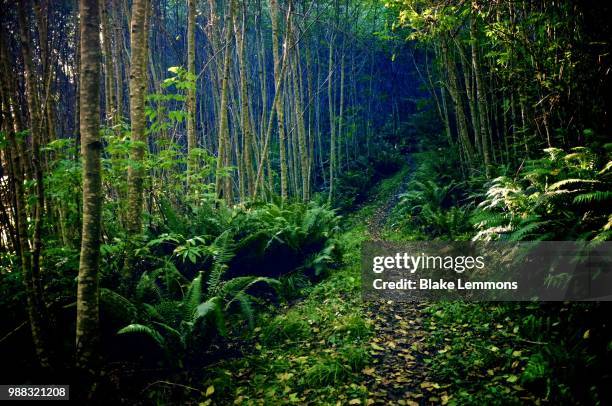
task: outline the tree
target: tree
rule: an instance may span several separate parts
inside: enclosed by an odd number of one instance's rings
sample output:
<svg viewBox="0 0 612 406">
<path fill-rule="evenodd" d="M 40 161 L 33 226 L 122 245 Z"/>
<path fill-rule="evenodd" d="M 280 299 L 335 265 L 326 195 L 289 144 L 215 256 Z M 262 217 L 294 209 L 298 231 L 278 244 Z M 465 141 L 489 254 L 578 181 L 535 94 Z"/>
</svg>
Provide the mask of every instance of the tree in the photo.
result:
<svg viewBox="0 0 612 406">
<path fill-rule="evenodd" d="M 224 54 L 221 83 L 221 93 L 219 119 L 218 150 L 216 177 L 216 189 L 218 197 L 223 197 L 228 204 L 231 204 L 233 200 L 232 191 L 232 180 L 229 174 L 225 173 L 230 163 L 231 152 L 228 116 L 229 80 L 232 50 L 231 52 L 230 42 L 232 33 L 232 13 L 233 9 L 230 5 L 229 10 L 226 14 L 224 29 L 225 29 L 225 41 L 226 46 Z"/>
<path fill-rule="evenodd" d="M 19 34 L 24 65 L 24 76 L 26 88 L 26 99 L 30 117 L 31 137 L 31 153 L 30 159 L 36 186 L 34 212 L 34 229 L 32 242 L 23 246 L 22 256 L 25 252 L 22 263 L 28 303 L 28 311 L 34 344 L 39 361 L 43 369 L 51 368 L 46 320 L 46 306 L 44 302 L 40 270 L 40 256 L 42 248 L 42 227 L 44 203 L 44 188 L 43 175 L 40 157 L 40 145 L 42 134 L 37 82 L 34 77 L 36 75 L 29 31 L 29 25 L 27 13 L 27 6 L 30 2 L 21 2 L 18 9 L 19 25 Z M 27 240 L 27 217 L 25 205 L 25 199 L 18 195 L 18 199 L 22 199 L 22 205 L 18 207 L 22 215 L 21 227 L 25 227 L 22 238 Z"/>
<path fill-rule="evenodd" d="M 143 207 L 143 192 L 144 170 L 142 165 L 146 147 L 146 131 L 145 102 L 147 79 L 146 69 L 147 57 L 147 46 L 148 26 L 147 22 L 149 11 L 149 0 L 134 0 L 132 7 L 131 36 L 130 83 L 131 148 L 130 155 L 131 164 L 128 169 L 128 209 L 127 230 L 132 235 L 140 234 L 141 228 L 141 218 Z"/>
<path fill-rule="evenodd" d="M 80 14 L 80 58 L 81 62 L 80 83 L 80 125 L 83 178 L 83 214 L 81 247 L 77 291 L 76 352 L 77 366 L 93 377 L 96 372 L 99 336 L 99 295 L 98 278 L 100 254 L 101 215 L 102 205 L 101 164 L 100 116 L 99 93 L 101 48 L 99 31 L 100 19 L 98 0 L 80 0 L 79 6 Z"/>
<path fill-rule="evenodd" d="M 283 96 L 275 97 L 275 105 L 279 138 L 280 171 L 281 191 L 281 198 L 283 201 L 287 199 L 288 193 L 287 189 L 288 185 L 287 160 L 285 143 L 286 137 L 284 125 L 284 117 Z M 278 20 L 279 8 L 277 0 L 269 0 L 271 18 L 272 34 L 273 60 L 275 82 L 282 82 L 281 73 L 281 62 L 278 51 L 280 34 L 279 33 Z M 283 86 L 275 91 L 282 92 Z"/>
<path fill-rule="evenodd" d="M 192 173 L 195 165 L 195 160 L 193 154 L 193 149 L 197 148 L 196 127 L 196 83 L 195 60 L 195 48 L 196 4 L 196 0 L 188 0 L 188 32 L 187 39 L 188 43 L 187 60 L 188 74 L 193 77 L 194 83 L 188 90 L 187 99 L 187 146 L 188 156 L 187 167 L 188 183 L 190 182 Z"/>
</svg>

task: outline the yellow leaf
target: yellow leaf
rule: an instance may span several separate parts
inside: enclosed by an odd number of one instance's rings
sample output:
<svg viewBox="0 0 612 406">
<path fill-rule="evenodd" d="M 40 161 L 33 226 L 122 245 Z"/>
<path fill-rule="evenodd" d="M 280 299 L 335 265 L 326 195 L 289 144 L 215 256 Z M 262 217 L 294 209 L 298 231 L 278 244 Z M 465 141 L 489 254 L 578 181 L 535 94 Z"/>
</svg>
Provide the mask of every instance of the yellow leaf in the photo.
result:
<svg viewBox="0 0 612 406">
<path fill-rule="evenodd" d="M 364 368 L 362 371 L 362 373 L 366 375 L 370 375 L 370 376 L 374 374 L 375 370 L 375 368 L 371 367 L 369 368 Z"/>
<path fill-rule="evenodd" d="M 586 330 L 584 334 L 583 335 L 583 339 L 588 339 L 590 336 L 590 330 Z"/>
<path fill-rule="evenodd" d="M 380 351 L 384 351 L 384 349 L 375 343 L 371 343 L 371 347 L 375 350 Z"/>
<path fill-rule="evenodd" d="M 510 383 L 514 383 L 517 382 L 518 378 L 516 375 L 511 375 L 507 377 L 506 381 Z"/>
<path fill-rule="evenodd" d="M 210 385 L 206 390 L 205 395 L 208 397 L 212 395 L 214 393 L 215 389 L 213 385 Z"/>
<path fill-rule="evenodd" d="M 356 398 L 351 400 L 347 403 L 350 405 L 357 405 L 361 404 L 361 400 Z"/>
<path fill-rule="evenodd" d="M 285 381 L 291 379 L 289 378 L 293 377 L 293 373 L 279 373 L 278 375 L 277 373 L 277 378 L 281 381 Z"/>
</svg>

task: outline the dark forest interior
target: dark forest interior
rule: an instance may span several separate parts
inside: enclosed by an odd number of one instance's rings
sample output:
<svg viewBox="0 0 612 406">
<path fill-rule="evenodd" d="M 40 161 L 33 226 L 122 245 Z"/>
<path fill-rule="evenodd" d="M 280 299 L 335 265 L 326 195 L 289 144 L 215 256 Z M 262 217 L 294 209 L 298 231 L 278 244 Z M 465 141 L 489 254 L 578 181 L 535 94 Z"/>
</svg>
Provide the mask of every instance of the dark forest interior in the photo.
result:
<svg viewBox="0 0 612 406">
<path fill-rule="evenodd" d="M 70 397 L 82 404 L 362 404 L 434 405 L 493 404 L 611 404 L 612 327 L 607 302 L 367 302 L 361 296 L 360 245 L 365 241 L 580 241 L 592 247 L 612 240 L 611 36 L 609 3 L 592 1 L 464 0 L 0 0 L 0 334 L 1 384 L 71 384 Z"/>
</svg>

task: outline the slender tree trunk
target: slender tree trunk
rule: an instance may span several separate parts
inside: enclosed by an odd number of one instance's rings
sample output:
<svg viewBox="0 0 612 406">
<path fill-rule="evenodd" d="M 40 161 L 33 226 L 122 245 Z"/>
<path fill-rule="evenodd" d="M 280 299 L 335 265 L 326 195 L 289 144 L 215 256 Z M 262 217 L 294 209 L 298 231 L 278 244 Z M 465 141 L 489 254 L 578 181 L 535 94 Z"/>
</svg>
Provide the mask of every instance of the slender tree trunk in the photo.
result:
<svg viewBox="0 0 612 406">
<path fill-rule="evenodd" d="M 280 171 L 281 197 L 282 201 L 286 201 L 288 194 L 288 178 L 286 148 L 285 144 L 286 138 L 284 123 L 284 118 L 283 95 L 275 97 L 276 103 L 275 105 L 279 138 Z M 278 9 L 278 5 L 277 0 L 269 0 L 270 8 L 272 32 L 273 60 L 274 62 L 274 74 L 275 82 L 280 81 L 279 75 L 281 70 L 278 50 L 279 44 Z M 277 91 L 281 91 L 283 87 L 281 86 Z"/>
<path fill-rule="evenodd" d="M 262 157 L 258 167 L 255 185 L 255 193 L 254 200 L 257 200 L 257 194 L 262 186 L 264 165 L 267 165 L 269 177 L 271 180 L 271 169 L 268 158 L 269 146 L 276 109 L 273 107 L 269 114 L 268 123 L 266 126 L 266 133 L 264 137 L 262 149 Z M 280 74 L 275 76 L 274 96 L 272 102 L 272 106 L 275 106 L 279 97 L 280 89 L 283 84 L 283 80 L 287 66 L 288 44 L 286 35 L 283 46 L 283 52 L 280 64 Z M 287 30 L 289 29 L 290 25 L 291 8 L 289 7 L 287 11 L 286 24 Z"/>
<path fill-rule="evenodd" d="M 328 202 L 330 203 L 333 201 L 335 168 L 336 164 L 336 146 L 335 119 L 333 101 L 333 46 L 334 36 L 331 35 L 329 46 L 328 69 L 328 75 L 327 79 L 328 83 L 327 89 L 329 116 L 330 138 L 329 167 L 329 189 Z"/>
<path fill-rule="evenodd" d="M 223 197 L 228 204 L 233 203 L 232 188 L 232 180 L 230 175 L 224 172 L 230 164 L 230 160 L 231 152 L 228 116 L 229 81 L 231 58 L 231 48 L 230 44 L 232 32 L 232 14 L 233 8 L 229 6 L 229 10 L 226 14 L 225 23 L 225 48 L 221 85 L 221 94 L 219 118 L 219 141 L 216 178 L 216 189 L 218 197 Z"/>
<path fill-rule="evenodd" d="M 114 58 L 116 58 L 115 68 L 116 90 L 116 123 L 123 119 L 124 111 L 123 112 L 124 102 L 124 70 L 126 65 L 123 50 L 125 46 L 124 43 L 124 37 L 123 26 L 117 15 L 120 11 L 117 2 L 119 0 L 112 0 L 111 12 L 113 32 L 114 37 L 112 43 L 113 45 L 112 50 Z"/>
<path fill-rule="evenodd" d="M 83 210 L 82 235 L 77 291 L 76 354 L 77 366 L 84 370 L 87 375 L 94 377 L 98 372 L 99 342 L 99 295 L 98 278 L 99 268 L 102 200 L 101 167 L 101 153 L 102 145 L 99 133 L 100 106 L 99 100 L 100 60 L 101 55 L 99 30 L 100 20 L 98 0 L 80 0 L 81 71 L 80 80 L 80 118 L 81 148 L 83 171 Z"/>
<path fill-rule="evenodd" d="M 491 154 L 489 144 L 491 130 L 488 118 L 486 112 L 486 91 L 484 87 L 484 83 L 482 76 L 478 52 L 478 45 L 476 35 L 476 21 L 472 21 L 470 25 L 470 32 L 472 43 L 472 62 L 474 73 L 476 80 L 476 87 L 478 103 L 478 107 L 480 126 L 480 136 L 485 168 L 486 177 L 490 179 L 492 170 L 491 163 Z M 473 5 L 477 6 L 475 1 L 473 1 Z"/>
<path fill-rule="evenodd" d="M 106 118 L 111 120 L 112 124 L 117 124 L 116 102 L 115 87 L 115 80 L 114 76 L 115 72 L 115 62 L 113 58 L 111 42 L 111 29 L 109 25 L 108 9 L 105 4 L 105 1 L 100 1 L 100 13 L 102 32 L 104 61 L 106 108 L 105 110 Z"/>
<path fill-rule="evenodd" d="M 338 141 L 337 151 L 338 155 L 336 162 L 337 169 L 337 173 L 341 173 L 342 169 L 342 151 L 344 135 L 343 131 L 344 123 L 343 121 L 344 117 L 344 104 L 345 92 L 344 88 L 345 76 L 345 54 L 344 39 L 343 41 L 343 45 L 341 49 L 340 64 L 340 84 L 339 105 L 338 118 L 337 116 L 338 125 L 338 129 L 336 134 L 336 138 Z M 348 154 L 346 154 L 345 159 L 348 159 Z"/>
<path fill-rule="evenodd" d="M 239 85 L 240 89 L 240 102 L 241 124 L 243 136 L 243 144 L 242 161 L 245 171 L 246 182 L 249 196 L 253 196 L 254 186 L 253 159 L 251 153 L 251 149 L 253 145 L 253 131 L 250 120 L 248 97 L 248 70 L 246 62 L 245 45 L 246 7 L 241 9 L 242 23 L 240 24 L 238 20 L 238 13 L 234 12 L 234 27 L 238 57 L 240 81 Z M 235 8 L 236 6 L 236 0 L 232 0 Z"/>
<path fill-rule="evenodd" d="M 51 368 L 47 339 L 48 333 L 46 326 L 46 308 L 44 302 L 40 269 L 40 255 L 42 248 L 42 228 L 44 201 L 43 174 L 40 158 L 40 143 L 42 138 L 40 116 L 40 108 L 36 83 L 34 65 L 29 33 L 29 27 L 27 15 L 29 2 L 21 2 L 18 11 L 20 40 L 24 65 L 24 74 L 27 104 L 30 115 L 30 125 L 32 144 L 31 165 L 33 169 L 36 183 L 36 202 L 34 212 L 34 223 L 33 240 L 31 248 L 27 250 L 27 261 L 31 261 L 30 265 L 24 263 L 24 278 L 28 303 L 28 310 L 35 349 L 41 366 L 45 369 Z M 27 227 L 25 220 L 20 226 Z M 25 205 L 20 210 L 26 210 Z M 25 236 L 28 236 L 26 227 Z M 28 218 L 24 215 L 24 219 Z"/>
<path fill-rule="evenodd" d="M 295 56 L 294 73 L 293 77 L 294 83 L 293 83 L 295 95 L 295 105 L 296 123 L 297 129 L 301 176 L 302 198 L 305 202 L 309 200 L 309 163 L 304 121 L 304 111 L 302 101 L 302 94 L 299 64 L 299 48 L 296 47 Z"/>
<path fill-rule="evenodd" d="M 142 166 L 147 145 L 145 131 L 146 124 L 145 109 L 146 83 L 147 38 L 146 23 L 149 5 L 149 0 L 134 0 L 132 7 L 131 34 L 130 91 L 131 139 L 132 143 L 130 154 L 131 163 L 128 169 L 128 214 L 127 227 L 129 234 L 134 235 L 141 233 L 141 218 L 143 207 L 143 192 L 144 170 Z"/>
<path fill-rule="evenodd" d="M 196 82 L 195 59 L 195 40 L 196 0 L 188 0 L 188 16 L 187 39 L 188 44 L 187 57 L 187 64 L 189 76 L 194 80 L 193 87 L 189 87 L 187 94 L 187 152 L 188 156 L 187 161 L 187 182 L 189 188 L 191 181 L 191 177 L 196 165 L 195 157 L 192 149 L 197 148 L 196 127 Z"/>
<path fill-rule="evenodd" d="M 468 165 L 472 162 L 472 158 L 474 154 L 473 148 L 469 138 L 466 118 L 464 110 L 463 103 L 459 89 L 455 65 L 451 58 L 446 40 L 442 39 L 442 45 L 443 57 L 446 64 L 448 75 L 449 92 L 455 108 L 459 138 L 464 148 Z"/>
</svg>

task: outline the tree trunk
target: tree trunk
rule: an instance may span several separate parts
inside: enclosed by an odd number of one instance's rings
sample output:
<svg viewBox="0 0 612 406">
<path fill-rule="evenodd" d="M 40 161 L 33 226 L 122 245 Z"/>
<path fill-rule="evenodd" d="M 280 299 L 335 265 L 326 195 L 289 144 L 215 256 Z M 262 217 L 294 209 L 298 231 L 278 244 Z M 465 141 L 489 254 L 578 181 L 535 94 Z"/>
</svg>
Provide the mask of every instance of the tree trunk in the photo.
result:
<svg viewBox="0 0 612 406">
<path fill-rule="evenodd" d="M 111 35 L 108 14 L 108 10 L 103 1 L 99 3 L 100 10 L 100 14 L 102 32 L 104 63 L 105 83 L 105 93 L 106 107 L 105 111 L 106 119 L 111 121 L 113 125 L 117 124 L 116 102 L 115 89 L 115 80 L 114 76 L 115 70 L 115 62 L 113 59 L 111 41 Z"/>
<path fill-rule="evenodd" d="M 485 167 L 485 173 L 487 178 L 491 178 L 491 166 L 490 137 L 491 130 L 488 118 L 486 112 L 486 92 L 484 88 L 484 83 L 482 76 L 478 52 L 478 47 L 476 35 L 476 22 L 471 20 L 470 28 L 470 32 L 472 43 L 471 49 L 472 51 L 472 62 L 474 73 L 476 80 L 476 87 L 480 127 L 480 137 Z"/>
<path fill-rule="evenodd" d="M 20 40 L 24 65 L 24 74 L 27 104 L 30 115 L 30 128 L 32 136 L 32 154 L 30 158 L 36 182 L 36 202 L 34 212 L 34 224 L 33 241 L 30 248 L 26 246 L 26 257 L 24 263 L 24 279 L 28 304 L 28 310 L 35 349 L 41 366 L 45 369 L 51 368 L 50 364 L 47 338 L 48 334 L 46 327 L 46 308 L 44 302 L 40 270 L 40 255 L 42 248 L 42 222 L 44 203 L 43 175 L 40 159 L 41 124 L 40 119 L 40 108 L 36 83 L 34 76 L 36 75 L 30 41 L 28 19 L 26 14 L 28 2 L 21 2 L 18 7 Z M 18 209 L 22 211 L 23 219 L 27 219 L 25 203 L 25 197 L 23 207 Z M 25 227 L 24 235 L 27 239 L 27 220 L 20 223 L 20 227 Z M 23 197 L 26 191 L 21 191 Z"/>
<path fill-rule="evenodd" d="M 279 97 L 275 97 L 276 103 L 275 105 L 279 138 L 280 171 L 281 193 L 282 202 L 286 200 L 288 195 L 287 189 L 288 185 L 287 156 L 286 157 L 285 138 L 283 97 L 281 94 Z M 281 71 L 278 51 L 279 41 L 278 16 L 278 5 L 277 0 L 270 0 L 270 6 L 272 33 L 272 38 L 274 73 L 275 82 L 281 81 L 280 77 Z M 281 86 L 277 91 L 281 92 L 284 86 Z"/>
<path fill-rule="evenodd" d="M 327 89 L 329 116 L 330 140 L 329 165 L 329 190 L 328 201 L 330 204 L 333 200 L 334 186 L 334 180 L 336 157 L 336 144 L 335 121 L 333 101 L 333 88 L 332 84 L 333 80 L 333 46 L 334 36 L 331 35 L 329 46 L 328 71 L 328 75 L 327 79 L 328 83 Z"/>
<path fill-rule="evenodd" d="M 239 66 L 240 84 L 240 104 L 241 124 L 243 136 L 242 161 L 244 169 L 245 167 L 246 182 L 249 196 L 253 196 L 254 185 L 253 162 L 251 151 L 253 144 L 253 131 L 250 120 L 248 98 L 248 89 L 247 85 L 248 79 L 248 71 L 246 62 L 245 47 L 246 9 L 243 7 L 241 11 L 242 19 L 242 25 L 238 21 L 238 13 L 234 12 L 234 27 Z M 236 0 L 232 0 L 233 6 L 236 7 Z"/>
<path fill-rule="evenodd" d="M 145 108 L 146 84 L 146 62 L 147 38 L 148 32 L 145 31 L 149 4 L 149 0 L 134 0 L 132 7 L 131 34 L 130 87 L 130 102 L 131 136 L 132 145 L 130 152 L 131 163 L 128 169 L 128 212 L 127 229 L 129 234 L 134 235 L 141 233 L 141 218 L 143 207 L 143 189 L 144 171 L 142 166 L 146 147 L 146 140 L 145 129 L 146 125 Z"/>
<path fill-rule="evenodd" d="M 85 371 L 86 375 L 93 377 L 98 373 L 99 341 L 99 294 L 98 279 L 99 267 L 102 200 L 101 169 L 101 153 L 102 145 L 99 133 L 99 118 L 100 114 L 99 97 L 100 63 L 101 52 L 99 31 L 100 21 L 98 0 L 80 0 L 81 71 L 80 80 L 80 124 L 83 177 L 83 215 L 81 248 L 77 292 L 76 349 L 76 366 Z"/>
<path fill-rule="evenodd" d="M 447 44 L 445 39 L 442 39 L 442 45 L 443 57 L 445 61 L 449 78 L 449 92 L 455 108 L 459 138 L 464 148 L 468 165 L 472 162 L 472 158 L 474 154 L 473 148 L 468 133 L 467 122 L 464 110 L 463 103 L 459 89 L 459 85 L 456 72 L 456 67 L 454 63 L 451 59 Z"/>
<path fill-rule="evenodd" d="M 229 79 L 231 59 L 231 48 L 230 44 L 232 32 L 232 7 L 229 7 L 229 12 L 226 13 L 225 24 L 225 49 L 221 85 L 221 94 L 219 118 L 218 150 L 218 154 L 216 176 L 216 189 L 218 197 L 223 197 L 228 204 L 233 203 L 232 188 L 232 180 L 230 175 L 225 172 L 230 164 L 231 151 L 228 118 Z"/>
<path fill-rule="evenodd" d="M 187 161 L 187 179 L 188 187 L 191 186 L 191 177 L 196 165 L 195 157 L 192 149 L 197 148 L 196 127 L 196 82 L 195 59 L 195 40 L 196 0 L 188 0 L 188 9 L 187 46 L 187 64 L 190 81 L 193 77 L 194 85 L 188 88 L 187 97 L 187 152 L 188 156 Z"/>
</svg>

